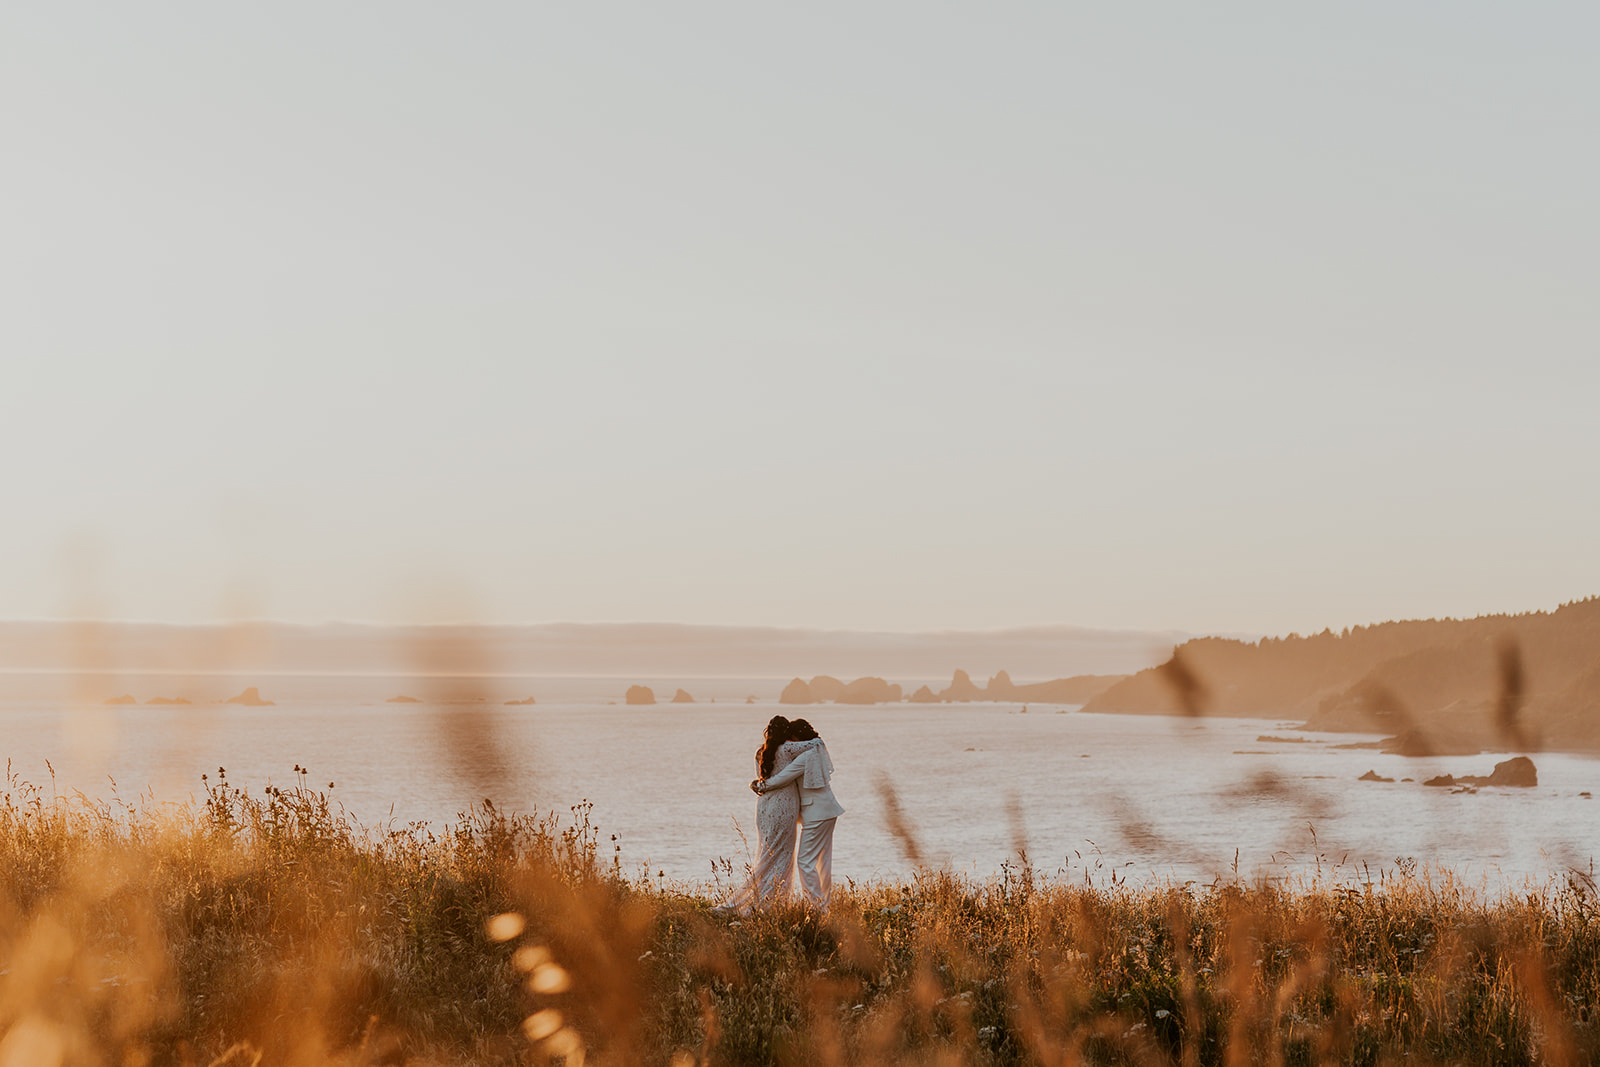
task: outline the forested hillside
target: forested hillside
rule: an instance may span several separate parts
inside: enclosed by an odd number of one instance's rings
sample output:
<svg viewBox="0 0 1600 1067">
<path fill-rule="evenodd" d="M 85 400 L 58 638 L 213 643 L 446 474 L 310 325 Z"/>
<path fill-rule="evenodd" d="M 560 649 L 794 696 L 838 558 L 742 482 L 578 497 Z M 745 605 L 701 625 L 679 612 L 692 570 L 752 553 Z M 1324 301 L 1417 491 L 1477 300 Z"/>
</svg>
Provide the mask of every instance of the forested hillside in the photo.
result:
<svg viewBox="0 0 1600 1067">
<path fill-rule="evenodd" d="M 1454 619 L 1389 622 L 1303 637 L 1264 638 L 1255 643 L 1217 638 L 1196 639 L 1178 646 L 1168 664 L 1137 673 L 1091 700 L 1085 710 L 1130 713 L 1192 713 L 1302 719 L 1317 729 L 1376 731 L 1423 738 L 1415 747 L 1439 750 L 1472 750 L 1482 747 L 1600 748 L 1600 598 L 1589 598 L 1546 612 Z"/>
</svg>

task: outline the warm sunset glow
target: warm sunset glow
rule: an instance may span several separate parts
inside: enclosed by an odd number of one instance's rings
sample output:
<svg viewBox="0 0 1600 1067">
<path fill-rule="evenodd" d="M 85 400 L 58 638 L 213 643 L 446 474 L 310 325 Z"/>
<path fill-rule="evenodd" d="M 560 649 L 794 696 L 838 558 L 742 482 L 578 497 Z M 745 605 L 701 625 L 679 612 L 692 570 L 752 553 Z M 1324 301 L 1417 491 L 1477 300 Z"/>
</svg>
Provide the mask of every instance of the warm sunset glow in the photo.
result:
<svg viewBox="0 0 1600 1067">
<path fill-rule="evenodd" d="M 0 8 L 0 1065 L 377 1067 L 990 1067 L 1600 1063 L 1600 808 L 1600 62 L 1600 6 L 1569 3 L 1114 4 L 352 3 L 49 0 Z"/>
<path fill-rule="evenodd" d="M 1046 624 L 1272 632 L 1549 605 L 1598 590 L 1597 378 L 1594 10 L 1575 4 L 1429 11 L 1358 5 L 1330 13 L 1048 8 L 1000 13 L 867 6 L 853 11 L 548 7 L 347 9 L 282 4 L 259 10 L 19 4 L 2 17 L 7 155 L 1 198 L 0 446 L 10 458 L 0 542 L 0 615 L 158 619 L 666 621 L 912 630 Z"/>
</svg>

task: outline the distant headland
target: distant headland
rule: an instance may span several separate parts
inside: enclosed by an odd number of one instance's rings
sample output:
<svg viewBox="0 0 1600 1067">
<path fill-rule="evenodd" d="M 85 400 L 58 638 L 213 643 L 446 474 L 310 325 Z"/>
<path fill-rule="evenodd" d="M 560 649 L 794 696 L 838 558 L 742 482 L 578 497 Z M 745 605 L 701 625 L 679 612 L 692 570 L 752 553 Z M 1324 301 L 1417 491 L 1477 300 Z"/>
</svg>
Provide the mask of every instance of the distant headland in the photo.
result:
<svg viewBox="0 0 1600 1067">
<path fill-rule="evenodd" d="M 1376 732 L 1390 735 L 1375 747 L 1403 755 L 1418 756 L 1540 749 L 1600 750 L 1600 596 L 1564 604 L 1552 612 L 1388 622 L 1314 634 L 1246 641 L 1202 637 L 1179 644 L 1165 664 L 1138 672 L 1090 699 L 1086 712 L 1193 714 L 1302 720 L 1312 730 Z"/>
</svg>

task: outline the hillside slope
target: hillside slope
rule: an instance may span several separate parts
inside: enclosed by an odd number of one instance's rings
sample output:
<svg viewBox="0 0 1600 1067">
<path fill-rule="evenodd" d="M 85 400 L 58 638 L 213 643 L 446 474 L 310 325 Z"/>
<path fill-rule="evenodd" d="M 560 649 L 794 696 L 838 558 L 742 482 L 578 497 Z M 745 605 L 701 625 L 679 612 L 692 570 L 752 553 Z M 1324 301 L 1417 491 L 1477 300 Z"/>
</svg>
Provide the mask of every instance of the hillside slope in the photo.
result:
<svg viewBox="0 0 1600 1067">
<path fill-rule="evenodd" d="M 1600 748 L 1600 598 L 1589 598 L 1546 612 L 1455 619 L 1390 622 L 1304 637 L 1266 638 L 1254 643 L 1216 638 L 1195 639 L 1178 646 L 1167 664 L 1137 673 L 1090 700 L 1085 710 L 1126 713 L 1178 713 L 1189 709 L 1215 715 L 1304 719 L 1314 729 L 1417 734 L 1432 751 L 1461 751 L 1487 747 Z M 1496 725 L 1507 710 L 1514 713 L 1509 728 Z"/>
</svg>

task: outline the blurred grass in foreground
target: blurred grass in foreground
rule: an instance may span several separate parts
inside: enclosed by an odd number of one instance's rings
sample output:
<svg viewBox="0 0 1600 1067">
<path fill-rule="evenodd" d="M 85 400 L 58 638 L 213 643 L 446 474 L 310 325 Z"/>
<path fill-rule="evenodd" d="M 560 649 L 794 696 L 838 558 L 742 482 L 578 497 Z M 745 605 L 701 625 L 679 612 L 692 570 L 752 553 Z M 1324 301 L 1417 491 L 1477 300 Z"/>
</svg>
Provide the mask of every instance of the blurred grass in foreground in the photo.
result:
<svg viewBox="0 0 1600 1067">
<path fill-rule="evenodd" d="M 733 922 L 711 918 L 707 898 L 618 870 L 580 804 L 568 820 L 506 815 L 487 803 L 439 831 L 417 824 L 380 833 L 359 830 L 303 772 L 294 788 L 244 792 L 216 774 L 199 810 L 57 799 L 13 777 L 0 804 L 0 1067 L 76 1064 L 647 1064 L 999 1064 L 1581 1063 L 1600 1055 L 1591 1013 L 1600 1001 L 1600 923 L 1592 883 L 1581 877 L 1490 898 L 1441 875 L 1399 870 L 1374 883 L 1095 888 L 1039 879 L 1024 865 L 982 885 L 931 871 L 902 883 L 846 888 L 826 920 L 792 908 Z"/>
</svg>

